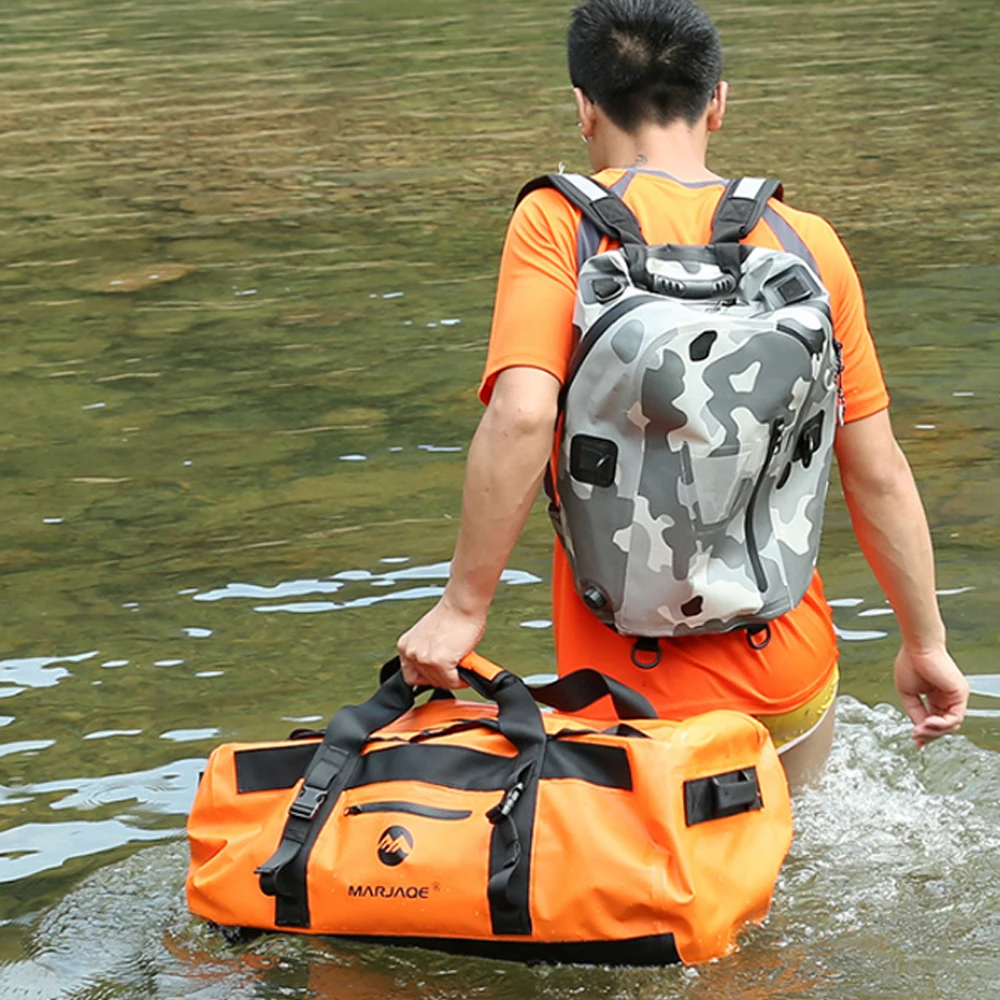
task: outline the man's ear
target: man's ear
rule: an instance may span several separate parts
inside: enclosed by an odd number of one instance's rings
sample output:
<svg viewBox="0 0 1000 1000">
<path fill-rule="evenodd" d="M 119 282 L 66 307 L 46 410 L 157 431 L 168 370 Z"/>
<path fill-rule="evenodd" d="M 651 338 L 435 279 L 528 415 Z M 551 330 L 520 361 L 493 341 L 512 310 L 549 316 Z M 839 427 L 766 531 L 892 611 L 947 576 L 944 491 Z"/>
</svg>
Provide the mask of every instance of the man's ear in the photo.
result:
<svg viewBox="0 0 1000 1000">
<path fill-rule="evenodd" d="M 706 125 L 709 132 L 721 130 L 725 116 L 728 93 L 728 83 L 720 80 L 709 103 Z"/>
<path fill-rule="evenodd" d="M 593 136 L 597 118 L 597 105 L 588 98 L 580 88 L 573 87 L 573 91 L 577 106 L 579 121 L 583 138 L 589 141 Z"/>
</svg>

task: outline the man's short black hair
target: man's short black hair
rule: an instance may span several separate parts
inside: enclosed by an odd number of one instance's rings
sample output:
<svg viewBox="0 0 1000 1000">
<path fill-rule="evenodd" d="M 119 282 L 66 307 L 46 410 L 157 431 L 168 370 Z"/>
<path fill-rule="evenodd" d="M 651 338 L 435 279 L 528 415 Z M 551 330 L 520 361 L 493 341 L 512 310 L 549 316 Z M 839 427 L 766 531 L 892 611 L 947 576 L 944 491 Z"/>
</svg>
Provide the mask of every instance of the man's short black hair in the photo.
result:
<svg viewBox="0 0 1000 1000">
<path fill-rule="evenodd" d="M 574 9 L 568 35 L 569 70 L 572 83 L 601 108 L 615 124 L 631 134 L 645 122 L 661 125 L 681 119 L 693 125 L 705 110 L 722 75 L 723 60 L 721 40 L 708 14 L 693 0 L 585 0 Z"/>
</svg>

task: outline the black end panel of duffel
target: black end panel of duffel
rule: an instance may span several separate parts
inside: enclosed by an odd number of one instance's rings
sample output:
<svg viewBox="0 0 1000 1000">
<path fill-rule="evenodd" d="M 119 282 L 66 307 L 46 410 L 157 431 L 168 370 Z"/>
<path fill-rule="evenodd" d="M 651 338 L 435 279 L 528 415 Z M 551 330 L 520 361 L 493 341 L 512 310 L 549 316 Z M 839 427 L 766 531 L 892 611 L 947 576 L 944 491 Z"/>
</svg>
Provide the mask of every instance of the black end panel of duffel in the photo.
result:
<svg viewBox="0 0 1000 1000">
<path fill-rule="evenodd" d="M 343 940 L 390 946 L 419 947 L 446 953 L 533 964 L 563 964 L 617 966 L 662 966 L 678 964 L 680 960 L 672 933 L 615 941 L 555 942 L 482 941 L 436 938 L 410 938 L 344 937 Z"/>
</svg>

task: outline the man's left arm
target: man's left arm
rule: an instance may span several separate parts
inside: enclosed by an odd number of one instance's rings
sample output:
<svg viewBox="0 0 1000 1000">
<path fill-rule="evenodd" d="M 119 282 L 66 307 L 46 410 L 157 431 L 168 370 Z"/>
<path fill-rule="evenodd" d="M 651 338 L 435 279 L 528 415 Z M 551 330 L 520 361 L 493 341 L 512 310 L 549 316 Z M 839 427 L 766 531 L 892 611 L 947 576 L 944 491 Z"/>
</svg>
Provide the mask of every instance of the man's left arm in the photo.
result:
<svg viewBox="0 0 1000 1000">
<path fill-rule="evenodd" d="M 919 746 L 957 730 L 965 714 L 969 693 L 967 682 L 947 650 L 945 629 L 936 600 L 934 558 L 926 515 L 908 463 L 893 434 L 886 409 L 838 428 L 835 445 L 844 493 L 858 541 L 899 622 L 903 644 L 895 662 L 894 677 L 904 708 L 914 724 L 913 740 Z"/>
</svg>

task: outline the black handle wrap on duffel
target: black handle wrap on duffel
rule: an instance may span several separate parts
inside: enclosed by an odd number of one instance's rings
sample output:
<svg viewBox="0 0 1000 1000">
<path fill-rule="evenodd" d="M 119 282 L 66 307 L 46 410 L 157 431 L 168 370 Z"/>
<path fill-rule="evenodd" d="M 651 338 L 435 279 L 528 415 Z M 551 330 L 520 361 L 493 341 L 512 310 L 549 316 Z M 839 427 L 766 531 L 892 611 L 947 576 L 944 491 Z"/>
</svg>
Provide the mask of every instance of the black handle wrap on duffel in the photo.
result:
<svg viewBox="0 0 1000 1000">
<path fill-rule="evenodd" d="M 416 692 L 404 679 L 396 660 L 383 668 L 387 678 L 372 698 L 360 705 L 344 707 L 334 715 L 306 771 L 300 791 L 290 807 L 280 843 L 274 855 L 256 869 L 262 893 L 276 897 L 276 925 L 303 928 L 310 927 L 307 880 L 308 859 L 315 840 L 358 766 L 363 748 L 371 734 L 388 725 L 413 708 Z M 494 934 L 531 934 L 528 900 L 530 849 L 536 795 L 546 737 L 539 710 L 525 683 L 504 670 L 489 680 L 460 667 L 460 675 L 476 692 L 498 704 L 498 730 L 516 748 L 515 779 L 489 817 L 496 830 L 491 842 L 489 894 Z"/>
</svg>

